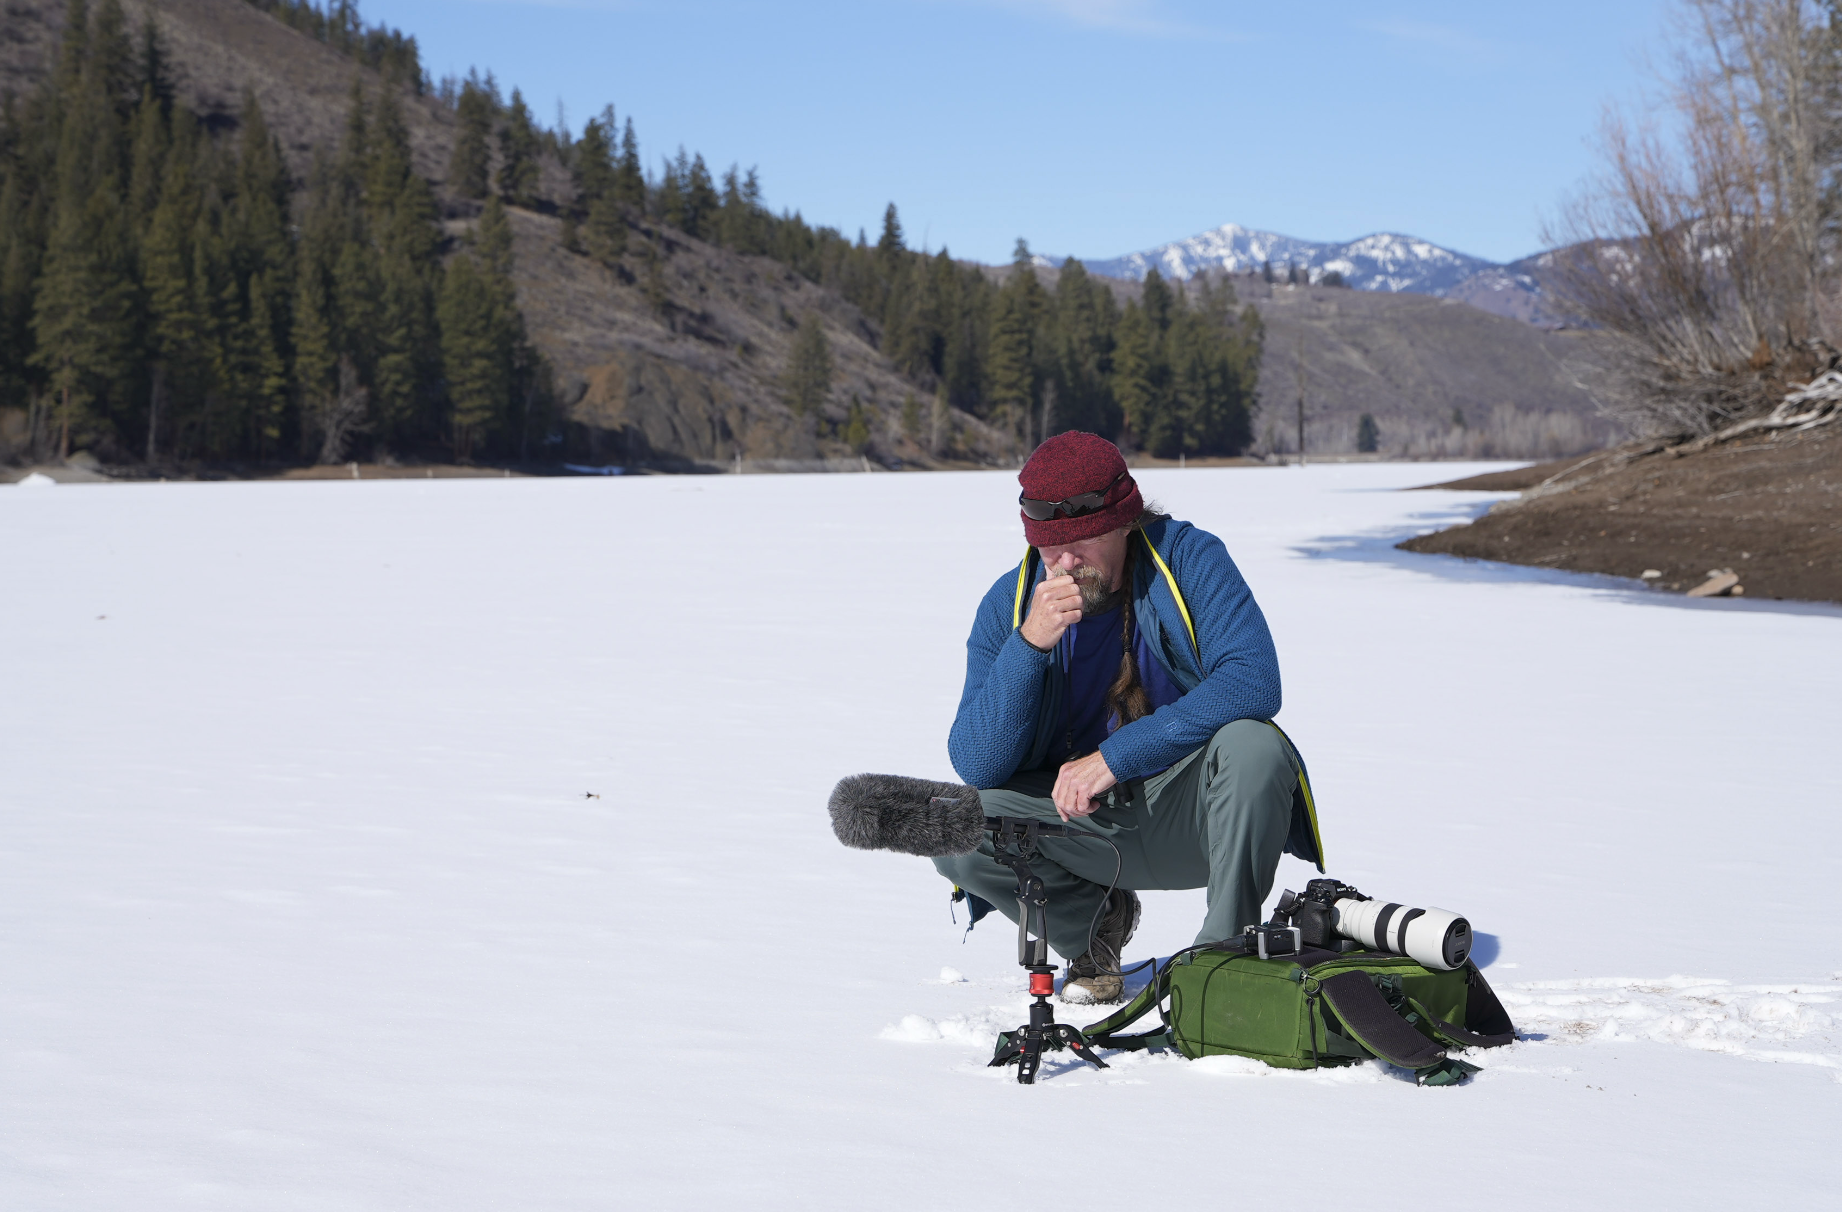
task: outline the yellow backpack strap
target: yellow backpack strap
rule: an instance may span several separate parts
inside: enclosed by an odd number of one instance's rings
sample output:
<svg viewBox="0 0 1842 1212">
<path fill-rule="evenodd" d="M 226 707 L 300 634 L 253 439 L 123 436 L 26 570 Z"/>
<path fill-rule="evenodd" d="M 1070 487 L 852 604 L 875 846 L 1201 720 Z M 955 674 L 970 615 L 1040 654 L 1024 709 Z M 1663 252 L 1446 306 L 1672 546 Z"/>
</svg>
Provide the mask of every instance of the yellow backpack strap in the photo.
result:
<svg viewBox="0 0 1842 1212">
<path fill-rule="evenodd" d="M 1144 531 L 1140 529 L 1139 533 L 1173 597 L 1184 622 L 1200 668 L 1201 662 L 1200 649 L 1191 615 L 1173 574 Z M 1323 857 L 1324 851 L 1314 797 L 1301 760 L 1296 765 L 1298 781 L 1314 845 L 1318 855 L 1318 871 L 1325 871 Z M 1277 724 L 1268 719 L 1267 723 L 1276 730 L 1296 757 L 1297 751 L 1289 737 Z"/>
<path fill-rule="evenodd" d="M 1013 611 L 1013 630 L 1020 628 L 1023 617 L 1024 605 L 1029 586 L 1029 578 L 1036 552 L 1034 546 L 1026 546 L 1026 551 L 1018 569 Z"/>
<path fill-rule="evenodd" d="M 1143 530 L 1136 531 L 1143 540 L 1154 562 L 1165 580 L 1185 624 L 1188 635 L 1198 662 L 1198 670 L 1201 671 L 1201 663 L 1200 650 L 1193 621 L 1184 598 L 1171 571 Z"/>
</svg>

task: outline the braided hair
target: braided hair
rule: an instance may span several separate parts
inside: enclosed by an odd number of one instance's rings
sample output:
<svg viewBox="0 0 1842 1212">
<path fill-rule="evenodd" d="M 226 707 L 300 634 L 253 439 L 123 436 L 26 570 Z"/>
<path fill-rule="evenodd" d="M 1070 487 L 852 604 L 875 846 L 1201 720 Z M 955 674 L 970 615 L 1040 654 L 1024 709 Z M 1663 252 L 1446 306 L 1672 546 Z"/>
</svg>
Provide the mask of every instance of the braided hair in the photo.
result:
<svg viewBox="0 0 1842 1212">
<path fill-rule="evenodd" d="M 1109 713 L 1117 722 L 1116 727 L 1121 727 L 1152 713 L 1150 700 L 1142 681 L 1135 656 L 1135 623 L 1133 606 L 1134 568 L 1136 561 L 1135 545 L 1130 542 L 1131 534 L 1139 529 L 1136 522 L 1128 533 L 1127 552 L 1121 583 L 1124 590 L 1120 628 L 1122 651 L 1118 673 L 1105 694 L 1105 703 Z"/>
</svg>

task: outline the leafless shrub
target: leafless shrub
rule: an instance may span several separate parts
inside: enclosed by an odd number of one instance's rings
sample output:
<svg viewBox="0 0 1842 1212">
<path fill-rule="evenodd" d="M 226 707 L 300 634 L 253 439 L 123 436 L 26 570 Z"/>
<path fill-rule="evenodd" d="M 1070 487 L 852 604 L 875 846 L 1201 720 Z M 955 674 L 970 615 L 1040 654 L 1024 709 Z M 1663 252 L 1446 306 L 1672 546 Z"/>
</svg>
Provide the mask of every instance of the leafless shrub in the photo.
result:
<svg viewBox="0 0 1842 1212">
<path fill-rule="evenodd" d="M 1520 407 L 1512 403 L 1499 403 L 1487 408 L 1472 409 L 1470 419 L 1462 424 L 1432 416 L 1378 415 L 1378 455 L 1384 458 L 1415 459 L 1444 458 L 1549 460 L 1597 449 L 1621 436 L 1607 419 L 1577 412 Z M 1306 429 L 1306 455 L 1334 456 L 1352 454 L 1358 450 L 1359 417 L 1345 414 L 1308 418 Z M 1296 454 L 1296 430 L 1282 423 L 1262 423 L 1249 453 L 1264 457 L 1286 457 Z"/>
<path fill-rule="evenodd" d="M 1558 290 L 1578 314 L 1598 328 L 1614 371 L 1607 411 L 1640 434 L 1699 437 L 1775 406 L 1787 389 L 1835 362 L 1834 333 L 1842 318 L 1836 253 L 1838 138 L 1838 39 L 1822 8 L 1808 0 L 1681 0 L 1684 36 L 1675 61 L 1673 105 L 1682 122 L 1678 144 L 1609 111 L 1602 130 L 1603 173 L 1546 233 L 1550 244 L 1569 245 L 1554 259 Z"/>
<path fill-rule="evenodd" d="M 344 461 L 347 447 L 351 437 L 364 430 L 370 392 L 360 381 L 356 366 L 350 356 L 342 356 L 339 363 L 337 390 L 324 395 L 314 406 L 313 418 L 323 439 L 318 457 L 319 464 L 335 464 Z"/>
</svg>

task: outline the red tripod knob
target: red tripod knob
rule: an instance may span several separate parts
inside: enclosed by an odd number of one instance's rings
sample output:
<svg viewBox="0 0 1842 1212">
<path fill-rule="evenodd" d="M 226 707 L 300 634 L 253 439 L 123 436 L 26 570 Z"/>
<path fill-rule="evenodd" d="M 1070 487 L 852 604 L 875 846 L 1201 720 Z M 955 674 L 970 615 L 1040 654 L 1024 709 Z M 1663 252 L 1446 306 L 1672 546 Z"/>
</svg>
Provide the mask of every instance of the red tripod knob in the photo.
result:
<svg viewBox="0 0 1842 1212">
<path fill-rule="evenodd" d="M 1029 993 L 1033 996 L 1049 996 L 1054 992 L 1052 973 L 1031 973 L 1029 983 Z"/>
</svg>

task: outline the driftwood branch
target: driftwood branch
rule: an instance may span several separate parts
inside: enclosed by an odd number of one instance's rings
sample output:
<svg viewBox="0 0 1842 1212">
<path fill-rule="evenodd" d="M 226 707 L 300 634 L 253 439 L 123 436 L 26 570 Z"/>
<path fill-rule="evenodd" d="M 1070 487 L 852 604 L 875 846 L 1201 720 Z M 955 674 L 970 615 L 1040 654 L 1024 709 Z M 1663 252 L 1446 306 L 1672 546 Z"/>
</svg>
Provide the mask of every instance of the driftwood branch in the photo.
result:
<svg viewBox="0 0 1842 1212">
<path fill-rule="evenodd" d="M 1637 447 L 1599 452 L 1573 464 L 1522 493 L 1519 498 L 1497 503 L 1492 512 L 1508 509 L 1544 496 L 1570 492 L 1618 470 L 1639 459 L 1662 453 L 1673 457 L 1695 453 L 1749 434 L 1797 433 L 1842 420 L 1842 370 L 1829 370 L 1786 394 L 1771 413 L 1734 424 L 1706 436 L 1674 444 L 1656 440 Z"/>
<path fill-rule="evenodd" d="M 1687 443 L 1669 448 L 1672 455 L 1692 453 L 1751 433 L 1784 430 L 1799 431 L 1830 423 L 1842 416 L 1842 372 L 1830 369 L 1799 389 L 1790 391 L 1770 414 L 1743 421 Z"/>
</svg>

